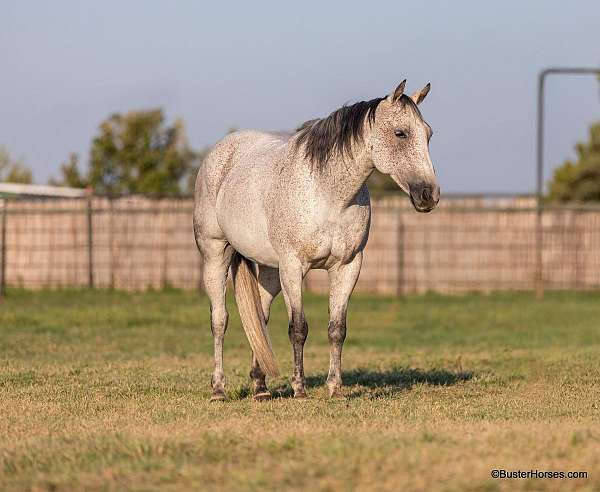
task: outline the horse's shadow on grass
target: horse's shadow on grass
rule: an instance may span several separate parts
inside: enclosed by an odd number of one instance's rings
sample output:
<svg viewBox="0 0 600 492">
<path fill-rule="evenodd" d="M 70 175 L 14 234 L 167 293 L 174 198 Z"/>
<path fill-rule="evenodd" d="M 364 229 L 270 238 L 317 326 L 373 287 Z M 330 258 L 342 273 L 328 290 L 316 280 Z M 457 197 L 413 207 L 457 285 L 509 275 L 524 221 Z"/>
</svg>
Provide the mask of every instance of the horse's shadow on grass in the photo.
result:
<svg viewBox="0 0 600 492">
<path fill-rule="evenodd" d="M 394 394 L 410 390 L 415 385 L 449 386 L 471 380 L 474 374 L 468 371 L 451 371 L 443 369 L 423 369 L 403 367 L 398 367 L 390 370 L 379 371 L 363 368 L 359 368 L 343 372 L 342 376 L 343 382 L 343 391 L 347 398 L 394 396 Z M 272 398 L 289 398 L 293 396 L 293 390 L 288 382 L 271 388 Z M 308 389 L 325 386 L 327 374 L 318 374 L 320 375 L 306 377 L 305 385 Z M 251 395 L 249 387 L 244 387 L 237 397 L 243 398 Z"/>
</svg>

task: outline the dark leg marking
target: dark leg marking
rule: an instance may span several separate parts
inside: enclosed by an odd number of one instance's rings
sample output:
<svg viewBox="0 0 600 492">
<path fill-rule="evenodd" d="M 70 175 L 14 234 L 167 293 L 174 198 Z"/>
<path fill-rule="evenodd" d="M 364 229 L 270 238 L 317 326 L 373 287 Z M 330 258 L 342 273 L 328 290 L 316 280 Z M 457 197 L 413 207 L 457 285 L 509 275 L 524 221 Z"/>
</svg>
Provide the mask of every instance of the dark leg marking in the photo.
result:
<svg viewBox="0 0 600 492">
<path fill-rule="evenodd" d="M 326 383 L 328 387 L 331 397 L 338 398 L 343 398 L 342 388 L 341 367 L 342 348 L 346 337 L 346 322 L 344 318 L 340 320 L 331 320 L 328 326 L 328 337 L 330 345 L 330 365 L 328 377 Z"/>
<path fill-rule="evenodd" d="M 303 312 L 292 311 L 292 321 L 289 325 L 288 334 L 293 350 L 294 366 L 294 370 L 291 383 L 296 398 L 306 398 L 304 369 L 303 364 L 303 349 L 308 333 L 308 327 Z"/>
</svg>

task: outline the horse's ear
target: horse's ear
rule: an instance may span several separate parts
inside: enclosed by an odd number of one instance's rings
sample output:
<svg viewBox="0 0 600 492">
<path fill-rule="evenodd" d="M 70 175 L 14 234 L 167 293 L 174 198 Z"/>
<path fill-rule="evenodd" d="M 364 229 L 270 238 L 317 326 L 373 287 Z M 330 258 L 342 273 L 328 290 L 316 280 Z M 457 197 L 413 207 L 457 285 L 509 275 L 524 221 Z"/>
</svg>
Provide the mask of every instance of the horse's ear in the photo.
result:
<svg viewBox="0 0 600 492">
<path fill-rule="evenodd" d="M 403 95 L 405 86 L 406 84 L 406 79 L 404 79 L 396 88 L 394 91 L 392 91 L 388 97 L 391 103 L 394 103 L 399 100 L 402 95 Z"/>
<path fill-rule="evenodd" d="M 411 99 L 416 103 L 414 104 L 420 104 L 425 98 L 429 92 L 431 87 L 431 83 L 427 83 L 427 85 L 422 88 L 411 95 Z"/>
</svg>

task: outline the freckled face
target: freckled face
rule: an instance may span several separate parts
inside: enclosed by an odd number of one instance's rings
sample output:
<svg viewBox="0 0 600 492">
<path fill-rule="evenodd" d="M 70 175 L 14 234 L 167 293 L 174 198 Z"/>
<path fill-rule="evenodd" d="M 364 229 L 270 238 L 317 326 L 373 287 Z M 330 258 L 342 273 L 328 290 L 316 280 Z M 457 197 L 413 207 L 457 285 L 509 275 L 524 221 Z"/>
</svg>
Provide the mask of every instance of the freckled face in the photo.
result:
<svg viewBox="0 0 600 492">
<path fill-rule="evenodd" d="M 433 133 L 431 128 L 422 118 L 415 104 L 408 97 L 403 95 L 397 102 L 391 102 L 388 98 L 378 106 L 371 139 L 373 163 L 379 171 L 390 176 L 411 198 L 413 204 L 418 211 L 427 212 L 435 207 L 439 199 L 439 186 L 429 154 L 429 141 Z"/>
</svg>

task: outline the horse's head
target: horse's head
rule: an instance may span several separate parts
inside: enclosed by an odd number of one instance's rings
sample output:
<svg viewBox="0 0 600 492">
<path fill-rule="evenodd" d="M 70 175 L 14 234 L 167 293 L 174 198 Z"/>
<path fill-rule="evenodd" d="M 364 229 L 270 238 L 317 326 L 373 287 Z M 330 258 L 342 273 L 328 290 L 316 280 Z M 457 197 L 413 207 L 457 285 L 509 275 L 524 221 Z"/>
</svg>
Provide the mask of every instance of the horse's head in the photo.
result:
<svg viewBox="0 0 600 492">
<path fill-rule="evenodd" d="M 423 101 L 430 89 L 430 83 L 409 97 L 404 94 L 405 79 L 392 93 L 378 105 L 372 127 L 371 139 L 372 159 L 375 166 L 380 172 L 387 174 L 409 195 L 416 210 L 420 212 L 430 212 L 439 202 L 440 190 L 429 153 L 429 140 L 432 135 L 431 127 L 425 122 L 417 106 Z"/>
</svg>

